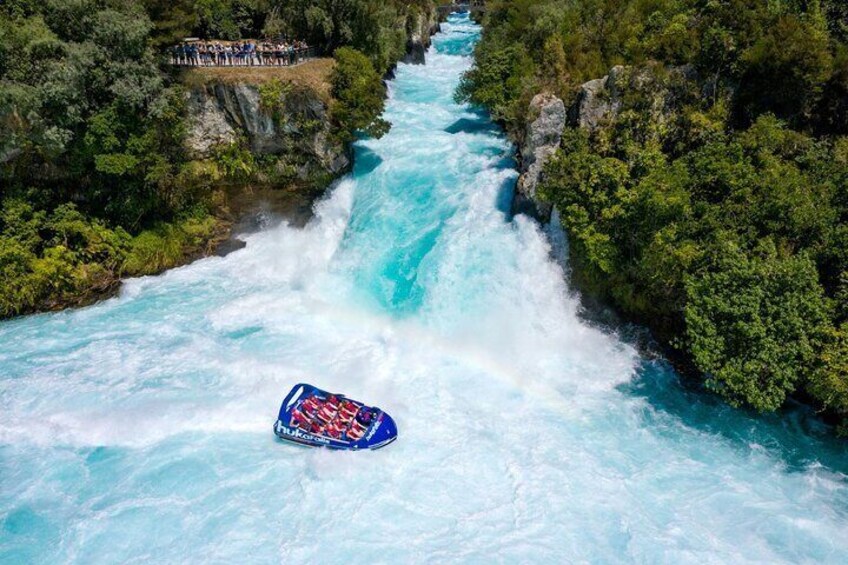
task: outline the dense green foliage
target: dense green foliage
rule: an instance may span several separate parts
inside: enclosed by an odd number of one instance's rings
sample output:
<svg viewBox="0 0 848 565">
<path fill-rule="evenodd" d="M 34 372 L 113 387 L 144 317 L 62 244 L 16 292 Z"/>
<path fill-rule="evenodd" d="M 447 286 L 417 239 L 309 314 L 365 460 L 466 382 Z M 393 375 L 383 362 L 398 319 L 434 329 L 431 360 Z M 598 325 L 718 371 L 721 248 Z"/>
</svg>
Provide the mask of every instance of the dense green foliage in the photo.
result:
<svg viewBox="0 0 848 565">
<path fill-rule="evenodd" d="M 132 236 L 120 227 L 110 229 L 103 221 L 84 216 L 72 203 L 60 205 L 49 213 L 35 209 L 23 200 L 13 198 L 5 200 L 0 215 L 0 317 L 87 301 L 112 288 L 120 277 L 152 273 L 180 264 L 188 250 L 199 250 L 215 230 L 215 219 L 204 214 L 169 223 L 161 222 Z"/>
<path fill-rule="evenodd" d="M 672 65 L 692 64 L 714 93 L 733 90 L 732 125 L 739 127 L 751 124 L 762 113 L 771 112 L 794 127 L 810 127 L 821 133 L 848 132 L 848 116 L 845 99 L 848 89 L 848 48 L 845 43 L 847 11 L 842 0 L 496 0 L 487 3 L 486 31 L 477 51 L 478 65 L 465 78 L 460 89 L 461 97 L 486 106 L 497 119 L 520 123 L 530 96 L 544 88 L 567 98 L 573 96 L 576 85 L 605 75 L 614 64 L 638 64 L 653 60 Z"/>
<path fill-rule="evenodd" d="M 210 161 L 192 161 L 184 148 L 186 129 L 186 92 L 167 65 L 166 48 L 189 35 L 227 39 L 283 35 L 306 40 L 329 53 L 338 50 L 338 67 L 333 76 L 333 128 L 340 138 L 351 139 L 354 131 L 380 136 L 389 125 L 380 119 L 385 91 L 379 77 L 405 53 L 406 27 L 424 11 L 432 10 L 431 0 L 308 0 L 8 0 L 0 4 L 0 317 L 86 300 L 125 274 L 151 273 L 177 264 L 218 231 L 213 217 L 219 207 L 218 185 L 254 182 L 258 178 L 283 185 L 295 178 L 303 156 L 295 154 L 269 162 L 251 153 L 245 142 L 219 147 Z M 279 114 L 286 99 L 300 95 L 278 81 L 269 81 L 262 89 L 262 107 L 272 115 Z M 321 126 L 304 117 L 298 130 L 307 134 Z M 328 181 L 317 176 L 313 184 Z"/>
<path fill-rule="evenodd" d="M 362 131 L 370 136 L 378 138 L 388 132 L 391 125 L 380 117 L 383 113 L 385 90 L 380 77 L 366 56 L 352 48 L 344 47 L 335 51 L 336 64 L 331 77 L 332 93 L 335 100 L 332 111 L 334 120 L 339 124 L 339 131 L 347 134 L 357 131 Z"/>
<path fill-rule="evenodd" d="M 122 274 L 143 274 L 174 265 L 213 232 L 214 224 L 206 212 L 210 193 L 209 179 L 196 173 L 184 157 L 185 95 L 161 70 L 151 34 L 155 27 L 141 3 L 112 0 L 49 0 L 45 2 L 18 0 L 0 7 L 0 124 L 0 243 L 0 317 L 85 300 L 110 287 Z M 162 261 L 138 260 L 145 240 L 164 230 L 168 233 L 169 258 Z M 193 228 L 193 222 L 205 226 L 199 231 Z"/>
<path fill-rule="evenodd" d="M 848 140 L 848 18 L 844 3 L 837 1 L 673 0 L 557 0 L 534 2 L 518 0 L 491 3 L 484 36 L 476 54 L 477 66 L 466 75 L 457 96 L 485 105 L 519 137 L 525 126 L 529 99 L 538 91 L 552 91 L 572 104 L 582 83 L 608 74 L 612 65 L 628 65 L 615 75 L 615 91 L 600 94 L 607 99 L 615 95 L 616 109 L 590 130 L 566 128 L 560 149 L 545 169 L 540 195 L 557 206 L 569 235 L 576 276 L 585 289 L 608 297 L 623 313 L 650 326 L 705 375 L 705 384 L 733 404 L 763 410 L 777 410 L 791 394 L 808 398 L 843 422 L 848 422 Z"/>
<path fill-rule="evenodd" d="M 160 0 L 144 0 L 156 23 L 156 35 L 168 43 L 189 35 L 230 40 L 250 38 L 285 36 L 306 41 L 328 55 L 340 47 L 350 46 L 366 54 L 381 75 L 405 54 L 407 36 L 406 30 L 420 14 L 433 11 L 433 0 L 177 0 L 167 3 Z"/>
<path fill-rule="evenodd" d="M 27 17 L 0 19 L 0 112 L 5 126 L 0 131 L 0 160 L 6 195 L 26 191 L 26 199 L 45 207 L 75 199 L 86 212 L 100 211 L 103 217 L 132 227 L 157 210 L 192 199 L 176 181 L 180 173 L 177 164 L 183 125 L 183 97 L 177 87 L 166 87 L 147 39 L 152 25 L 141 8 L 132 4 L 81 0 L 65 2 L 34 3 Z"/>
</svg>

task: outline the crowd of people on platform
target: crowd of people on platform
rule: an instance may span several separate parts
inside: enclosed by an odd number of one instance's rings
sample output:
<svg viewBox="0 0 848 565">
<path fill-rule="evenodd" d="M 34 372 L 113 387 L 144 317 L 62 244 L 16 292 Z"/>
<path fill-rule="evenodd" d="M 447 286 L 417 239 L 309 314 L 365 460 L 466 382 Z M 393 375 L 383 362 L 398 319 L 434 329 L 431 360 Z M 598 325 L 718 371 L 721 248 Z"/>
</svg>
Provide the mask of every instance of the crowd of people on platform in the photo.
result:
<svg viewBox="0 0 848 565">
<path fill-rule="evenodd" d="M 310 50 L 305 41 L 266 41 L 258 42 L 250 40 L 232 42 L 210 41 L 187 41 L 173 47 L 171 51 L 171 61 L 173 65 L 190 66 L 284 66 L 295 65 L 310 57 Z"/>
</svg>

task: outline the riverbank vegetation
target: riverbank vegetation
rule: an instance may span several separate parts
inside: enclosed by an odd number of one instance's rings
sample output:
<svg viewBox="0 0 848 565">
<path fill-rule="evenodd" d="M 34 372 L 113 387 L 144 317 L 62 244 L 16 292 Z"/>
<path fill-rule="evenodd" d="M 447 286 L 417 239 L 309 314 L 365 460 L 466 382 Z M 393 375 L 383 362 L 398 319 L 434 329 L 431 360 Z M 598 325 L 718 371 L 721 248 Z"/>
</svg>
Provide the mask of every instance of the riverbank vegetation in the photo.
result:
<svg viewBox="0 0 848 565">
<path fill-rule="evenodd" d="M 484 36 L 476 52 L 476 67 L 465 76 L 458 96 L 485 106 L 519 138 L 525 128 L 530 97 L 545 90 L 564 98 L 575 122 L 581 109 L 575 105 L 584 82 L 606 76 L 615 65 L 624 65 L 599 96 L 610 105 L 597 127 L 566 128 L 559 151 L 546 167 L 540 193 L 558 208 L 570 238 L 575 274 L 584 289 L 605 297 L 627 316 L 648 325 L 704 376 L 706 385 L 735 405 L 767 411 L 780 408 L 791 395 L 805 399 L 829 414 L 848 432 L 848 122 L 848 12 L 839 0 L 800 2 L 789 0 L 604 0 L 527 2 L 521 0 L 490 2 Z"/>
<path fill-rule="evenodd" d="M 331 54 L 341 47 L 350 47 L 366 55 L 381 76 L 406 53 L 407 33 L 422 14 L 432 13 L 435 3 L 431 0 L 152 0 L 143 0 L 155 24 L 153 39 L 160 46 L 172 45 L 189 35 L 224 40 L 284 36 L 303 40 L 325 54 Z"/>
<path fill-rule="evenodd" d="M 221 148 L 210 162 L 193 161 L 185 147 L 187 90 L 182 74 L 168 65 L 167 47 L 190 35 L 226 39 L 284 34 L 308 40 L 329 55 L 339 51 L 338 63 L 318 92 L 331 94 L 335 135 L 350 140 L 356 130 L 378 136 L 388 126 L 379 119 L 384 91 L 379 77 L 404 54 L 409 19 L 431 8 L 430 0 L 413 2 L 364 0 L 294 2 L 262 0 L 44 0 L 9 0 L 0 4 L 0 317 L 84 303 L 115 287 L 120 277 L 158 272 L 204 252 L 228 227 L 220 214 L 222 184 L 250 184 L 249 168 L 262 162 L 243 147 Z"/>
</svg>

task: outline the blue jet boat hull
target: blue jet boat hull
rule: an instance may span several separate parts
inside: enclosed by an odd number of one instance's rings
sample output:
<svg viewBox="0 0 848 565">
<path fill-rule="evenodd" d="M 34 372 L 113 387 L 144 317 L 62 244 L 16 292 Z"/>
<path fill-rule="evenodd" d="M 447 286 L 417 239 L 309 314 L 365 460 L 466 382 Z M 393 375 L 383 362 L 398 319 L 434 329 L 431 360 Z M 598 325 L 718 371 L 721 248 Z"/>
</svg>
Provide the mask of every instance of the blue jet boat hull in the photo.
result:
<svg viewBox="0 0 848 565">
<path fill-rule="evenodd" d="M 332 394 L 308 384 L 302 383 L 294 386 L 282 403 L 277 421 L 274 425 L 274 432 L 281 440 L 312 447 L 326 447 L 330 449 L 346 450 L 379 449 L 397 439 L 397 427 L 393 419 L 379 408 L 370 407 L 339 394 Z M 322 406 L 328 402 L 331 398 L 331 405 L 340 404 L 356 410 L 356 416 L 351 418 L 348 424 L 343 423 L 344 418 L 339 415 L 322 419 L 318 416 L 310 417 L 306 423 L 301 415 L 307 412 L 304 404 Z M 363 419 L 368 418 L 368 424 L 354 423 Z M 336 434 L 326 431 L 336 425 Z M 333 414 L 331 409 L 321 415 Z M 346 430 L 339 434 L 337 430 Z"/>
</svg>

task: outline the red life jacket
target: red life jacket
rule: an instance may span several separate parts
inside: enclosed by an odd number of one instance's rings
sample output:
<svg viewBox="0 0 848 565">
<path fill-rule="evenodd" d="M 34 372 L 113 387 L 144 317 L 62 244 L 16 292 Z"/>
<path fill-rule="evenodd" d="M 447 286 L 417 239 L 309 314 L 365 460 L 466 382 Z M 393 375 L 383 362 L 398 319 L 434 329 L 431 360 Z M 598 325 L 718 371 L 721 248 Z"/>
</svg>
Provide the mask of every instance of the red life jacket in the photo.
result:
<svg viewBox="0 0 848 565">
<path fill-rule="evenodd" d="M 309 418 L 308 418 L 303 414 L 296 410 L 292 410 L 292 420 L 296 426 L 306 428 L 310 422 Z"/>
<path fill-rule="evenodd" d="M 354 403 L 350 402 L 346 402 L 341 405 L 340 409 L 340 413 L 348 420 L 352 419 L 358 411 L 358 407 Z"/>
<path fill-rule="evenodd" d="M 367 428 L 357 421 L 355 419 L 351 424 L 347 435 L 355 440 L 361 439 L 367 430 Z"/>
<path fill-rule="evenodd" d="M 337 411 L 339 408 L 339 404 L 338 399 L 332 397 L 328 397 L 328 399 L 324 402 L 324 406 L 330 407 L 333 411 Z"/>
</svg>

